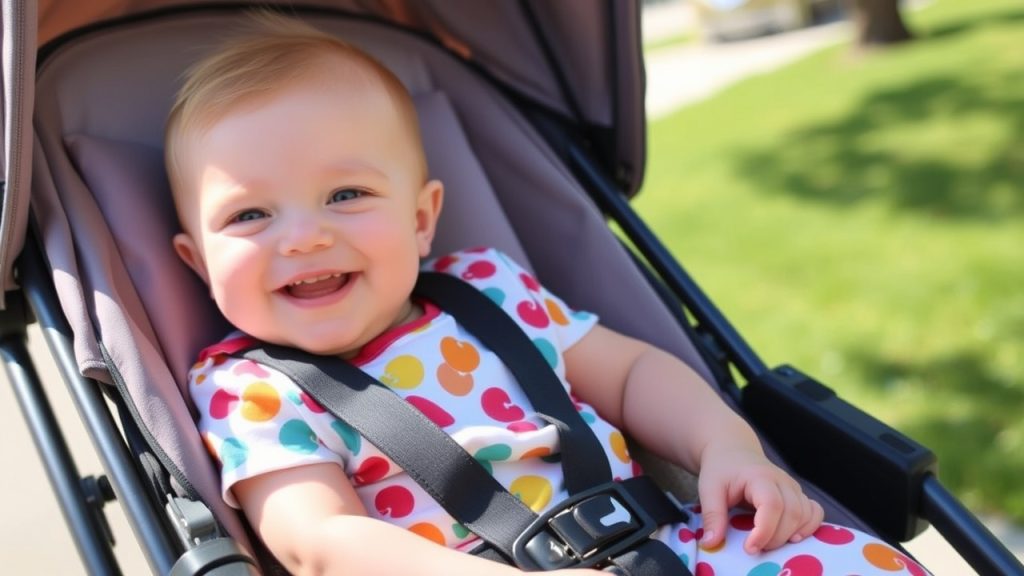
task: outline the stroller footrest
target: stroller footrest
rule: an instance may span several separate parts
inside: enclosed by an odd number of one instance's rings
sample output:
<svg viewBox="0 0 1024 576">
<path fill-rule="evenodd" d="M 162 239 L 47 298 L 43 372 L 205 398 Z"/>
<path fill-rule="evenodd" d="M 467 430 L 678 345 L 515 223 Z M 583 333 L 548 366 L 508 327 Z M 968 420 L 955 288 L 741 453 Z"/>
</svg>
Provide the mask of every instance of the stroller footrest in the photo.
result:
<svg viewBox="0 0 1024 576">
<path fill-rule="evenodd" d="M 797 473 L 834 496 L 887 540 L 904 542 L 923 531 L 927 524 L 921 517 L 921 493 L 925 477 L 936 472 L 937 459 L 930 450 L 838 397 L 831 389 L 790 366 L 779 366 L 751 381 L 742 391 L 742 406 L 751 421 L 780 452 Z"/>
</svg>

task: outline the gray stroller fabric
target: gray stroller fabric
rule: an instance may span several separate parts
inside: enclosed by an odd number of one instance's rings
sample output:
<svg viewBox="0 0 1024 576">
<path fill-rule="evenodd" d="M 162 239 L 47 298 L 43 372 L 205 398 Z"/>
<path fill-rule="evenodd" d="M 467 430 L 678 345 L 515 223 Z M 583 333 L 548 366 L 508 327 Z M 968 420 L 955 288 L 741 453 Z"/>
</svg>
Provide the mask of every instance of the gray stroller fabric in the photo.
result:
<svg viewBox="0 0 1024 576">
<path fill-rule="evenodd" d="M 74 331 L 75 354 L 81 373 L 107 384 L 123 383 L 144 426 L 179 475 L 175 479 L 183 491 L 194 490 L 216 513 L 232 534 L 247 544 L 238 516 L 220 500 L 217 474 L 195 428 L 183 384 L 186 373 L 201 347 L 219 339 L 228 329 L 200 282 L 176 257 L 169 241 L 177 228 L 162 163 L 163 122 L 183 68 L 207 51 L 239 15 L 206 12 L 139 21 L 85 36 L 63 46 L 47 60 L 38 73 L 33 174 L 33 212 L 38 221 L 63 309 Z M 669 312 L 607 227 L 601 215 L 545 142 L 495 88 L 432 41 L 372 22 L 320 16 L 310 21 L 373 54 L 399 76 L 412 93 L 421 119 L 430 172 L 446 183 L 446 202 L 434 251 L 441 253 L 468 246 L 493 245 L 518 259 L 572 306 L 597 312 L 609 326 L 661 346 L 684 359 L 710 381 L 709 372 Z M 832 521 L 865 528 L 810 486 L 808 490 L 824 503 Z M 680 475 L 660 473 L 659 479 L 670 483 Z"/>
</svg>

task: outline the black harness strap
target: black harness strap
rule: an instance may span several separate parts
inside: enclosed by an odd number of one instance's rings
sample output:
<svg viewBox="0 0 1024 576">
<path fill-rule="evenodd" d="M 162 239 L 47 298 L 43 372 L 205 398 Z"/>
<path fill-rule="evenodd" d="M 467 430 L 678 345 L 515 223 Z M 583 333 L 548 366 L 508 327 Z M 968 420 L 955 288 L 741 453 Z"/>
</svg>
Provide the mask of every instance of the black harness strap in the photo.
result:
<svg viewBox="0 0 1024 576">
<path fill-rule="evenodd" d="M 511 543 L 536 519 L 536 515 L 516 497 L 512 495 L 476 460 L 421 412 L 371 376 L 339 358 L 313 355 L 293 348 L 264 344 L 262 348 L 244 350 L 243 357 L 280 371 L 308 393 L 333 415 L 349 425 L 401 467 L 450 514 L 508 558 L 512 558 Z"/>
<path fill-rule="evenodd" d="M 292 348 L 263 344 L 235 353 L 282 372 L 333 415 L 350 426 L 400 466 L 453 517 L 486 542 L 473 552 L 487 558 L 535 570 L 591 565 L 610 559 L 615 572 L 629 576 L 689 576 L 687 568 L 665 544 L 648 537 L 658 525 L 685 520 L 687 516 L 672 503 L 652 480 L 643 476 L 613 483 L 606 453 L 588 425 L 583 421 L 547 361 L 521 328 L 495 303 L 462 280 L 442 274 L 422 273 L 414 293 L 438 304 L 501 359 L 515 377 L 535 409 L 558 428 L 562 466 L 570 498 L 539 517 L 495 480 L 487 470 L 439 427 L 385 385 L 338 357 L 318 356 Z"/>
<path fill-rule="evenodd" d="M 572 495 L 612 480 L 611 470 L 603 447 L 578 412 L 567 394 L 559 393 L 563 386 L 547 361 L 520 326 L 500 307 L 469 284 L 453 276 L 440 273 L 425 272 L 420 275 L 414 292 L 436 304 L 457 319 L 458 323 L 479 339 L 488 349 L 496 353 L 524 391 L 534 409 L 555 426 L 559 434 L 561 459 L 567 491 Z"/>
</svg>

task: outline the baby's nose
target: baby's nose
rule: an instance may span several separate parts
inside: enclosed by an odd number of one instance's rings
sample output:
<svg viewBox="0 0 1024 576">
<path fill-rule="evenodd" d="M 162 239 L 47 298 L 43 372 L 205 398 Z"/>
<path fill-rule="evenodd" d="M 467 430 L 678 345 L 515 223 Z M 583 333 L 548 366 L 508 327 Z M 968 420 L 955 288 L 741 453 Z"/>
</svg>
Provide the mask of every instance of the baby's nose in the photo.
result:
<svg viewBox="0 0 1024 576">
<path fill-rule="evenodd" d="M 286 255 L 299 254 L 319 250 L 332 246 L 334 241 L 332 232 L 318 218 L 313 217 L 309 218 L 297 218 L 292 222 L 288 223 L 288 227 L 281 239 L 281 252 Z"/>
</svg>

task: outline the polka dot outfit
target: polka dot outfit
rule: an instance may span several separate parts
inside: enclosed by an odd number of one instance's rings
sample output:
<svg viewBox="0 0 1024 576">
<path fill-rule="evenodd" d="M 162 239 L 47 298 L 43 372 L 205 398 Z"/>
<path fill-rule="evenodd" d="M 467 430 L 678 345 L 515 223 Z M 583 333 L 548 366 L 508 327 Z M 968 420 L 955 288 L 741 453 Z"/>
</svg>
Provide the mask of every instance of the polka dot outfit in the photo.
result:
<svg viewBox="0 0 1024 576">
<path fill-rule="evenodd" d="M 409 476 L 347 425 L 335 419 L 284 375 L 268 367 L 229 356 L 252 342 L 245 334 L 237 333 L 204 350 L 189 374 L 189 392 L 200 413 L 199 427 L 208 448 L 220 464 L 224 500 L 237 508 L 231 489 L 237 481 L 265 473 L 313 463 L 333 462 L 342 467 L 371 516 L 402 527 L 445 546 L 467 551 L 480 541 L 446 513 Z M 430 302 L 423 302 L 424 315 L 411 323 L 391 329 L 366 345 L 352 362 L 396 392 L 446 432 L 530 508 L 539 513 L 565 497 L 556 429 L 538 417 L 521 389 L 497 356 Z M 753 521 L 750 512 L 736 510 L 724 545 L 711 550 L 699 549 L 700 513 L 691 514 L 689 525 L 662 526 L 657 537 L 668 543 L 696 576 L 789 574 L 795 576 L 818 574 L 926 574 L 912 561 L 874 538 L 842 527 L 824 526 L 811 538 L 753 558 L 742 551 L 742 542 Z M 463 278 L 500 305 L 523 328 L 569 392 L 562 355 L 598 322 L 595 315 L 572 310 L 508 257 L 490 248 L 457 252 L 426 263 L 424 267 Z M 579 411 L 604 447 L 615 479 L 628 478 L 640 472 L 628 454 L 623 434 L 597 415 L 592 407 L 573 398 Z M 821 566 L 842 566 L 841 571 L 827 570 Z"/>
</svg>

